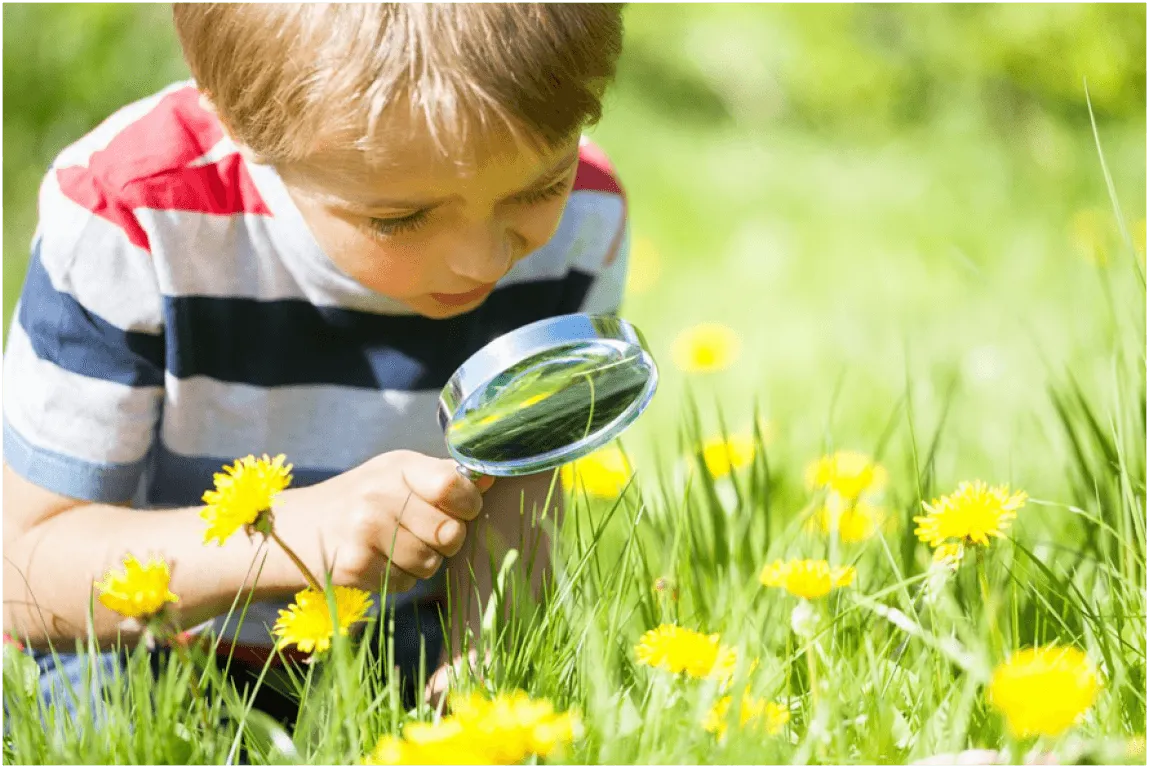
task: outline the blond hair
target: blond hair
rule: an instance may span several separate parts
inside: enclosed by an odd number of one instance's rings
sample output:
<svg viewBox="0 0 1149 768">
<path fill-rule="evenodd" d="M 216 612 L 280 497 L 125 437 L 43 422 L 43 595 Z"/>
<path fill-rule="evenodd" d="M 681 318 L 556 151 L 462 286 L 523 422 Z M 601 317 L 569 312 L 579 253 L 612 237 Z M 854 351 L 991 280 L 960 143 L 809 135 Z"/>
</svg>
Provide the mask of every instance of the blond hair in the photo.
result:
<svg viewBox="0 0 1149 768">
<path fill-rule="evenodd" d="M 176 29 L 191 73 L 231 135 L 267 163 L 282 164 L 305 160 L 316 151 L 355 151 L 379 161 L 402 128 L 430 136 L 442 154 L 458 160 L 510 136 L 539 150 L 557 148 L 600 118 L 602 93 L 613 76 L 623 37 L 620 4 L 345 4 L 175 3 L 173 12 Z"/>
</svg>

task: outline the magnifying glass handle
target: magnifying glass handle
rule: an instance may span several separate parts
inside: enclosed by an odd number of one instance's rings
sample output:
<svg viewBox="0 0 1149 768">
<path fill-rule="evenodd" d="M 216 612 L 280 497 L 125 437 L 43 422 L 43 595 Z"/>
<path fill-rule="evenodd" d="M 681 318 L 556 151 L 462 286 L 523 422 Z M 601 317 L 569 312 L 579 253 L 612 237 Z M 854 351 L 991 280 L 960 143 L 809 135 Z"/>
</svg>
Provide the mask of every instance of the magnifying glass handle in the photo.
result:
<svg viewBox="0 0 1149 768">
<path fill-rule="evenodd" d="M 456 466 L 457 472 L 464 477 L 473 482 L 476 482 L 485 476 L 483 474 L 470 469 L 460 464 Z"/>
</svg>

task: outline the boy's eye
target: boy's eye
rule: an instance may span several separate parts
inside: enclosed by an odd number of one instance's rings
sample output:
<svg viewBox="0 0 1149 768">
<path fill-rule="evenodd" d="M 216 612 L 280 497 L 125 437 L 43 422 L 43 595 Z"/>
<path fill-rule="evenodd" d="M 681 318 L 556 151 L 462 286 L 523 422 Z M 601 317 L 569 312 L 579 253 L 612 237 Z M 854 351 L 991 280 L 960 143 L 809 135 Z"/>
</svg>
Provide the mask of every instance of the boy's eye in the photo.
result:
<svg viewBox="0 0 1149 768">
<path fill-rule="evenodd" d="M 370 226 L 373 231 L 385 235 L 391 235 L 416 230 L 425 223 L 428 217 L 428 211 L 422 210 L 402 217 L 392 218 L 370 218 Z"/>
</svg>

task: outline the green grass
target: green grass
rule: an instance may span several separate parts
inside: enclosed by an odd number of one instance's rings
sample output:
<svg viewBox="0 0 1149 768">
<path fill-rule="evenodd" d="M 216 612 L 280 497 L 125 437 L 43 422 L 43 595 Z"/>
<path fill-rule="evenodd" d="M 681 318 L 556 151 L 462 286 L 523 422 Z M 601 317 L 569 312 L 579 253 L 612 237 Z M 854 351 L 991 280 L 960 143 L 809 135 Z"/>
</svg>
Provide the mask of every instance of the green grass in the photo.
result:
<svg viewBox="0 0 1149 768">
<path fill-rule="evenodd" d="M 627 51 L 596 138 L 611 154 L 627 188 L 634 230 L 637 280 L 622 313 L 644 331 L 663 370 L 660 392 L 623 442 L 639 471 L 632 488 L 617 501 L 576 498 L 563 532 L 559 574 L 544 610 L 523 601 L 513 620 L 497 621 L 484 641 L 496 650 L 490 688 L 520 688 L 581 711 L 586 733 L 564 760 L 595 763 L 898 763 L 957 748 L 1015 746 L 983 695 L 987 673 L 1010 649 L 1054 641 L 1079 646 L 1104 669 L 1105 689 L 1081 725 L 1053 746 L 1067 759 L 1117 760 L 1125 737 L 1145 733 L 1145 320 L 1144 247 L 1145 177 L 1144 8 L 1103 6 L 859 7 L 633 7 L 628 12 Z M 98 733 L 88 718 L 46 729 L 20 682 L 29 669 L 5 655 L 6 762 L 223 762 L 244 737 L 268 760 L 339 764 L 356 759 L 410 717 L 429 719 L 426 708 L 406 714 L 364 659 L 340 645 L 335 663 L 312 669 L 301 725 L 290 748 L 271 749 L 273 729 L 232 694 L 207 698 L 229 723 L 206 730 L 178 662 L 157 681 L 135 668 Z M 54 153 L 121 103 L 155 90 L 182 69 L 165 29 L 160 9 L 5 7 L 5 319 L 15 303 L 34 217 L 35 185 Z M 664 620 L 715 633 L 761 664 L 737 684 L 793 707 L 790 727 L 777 737 L 742 736 L 719 743 L 697 725 L 718 693 L 714 684 L 678 681 L 636 664 L 632 647 L 643 632 Z M 926 606 L 916 599 L 930 554 L 912 535 L 920 504 L 974 477 L 1023 489 L 1033 498 L 980 564 L 969 558 L 938 600 Z M 891 476 L 884 503 L 896 523 L 863 544 L 832 546 L 801 527 L 812 498 L 801 477 L 807 462 L 837 447 L 876 454 Z M 760 587 L 755 577 L 765 561 L 790 556 L 826 557 L 858 567 L 858 582 L 826 601 L 813 670 L 828 686 L 812 701 L 809 649 L 789 628 L 793 600 Z M 681 330 L 711 320 L 731 325 L 742 339 L 741 357 L 724 372 L 691 378 L 673 368 L 669 348 Z M 758 412 L 768 425 L 752 466 L 717 481 L 686 459 L 705 437 L 749 428 Z M 677 601 L 651 589 L 657 577 L 674 586 Z M 1084 96 L 1087 82 L 1097 118 L 1096 137 Z"/>
</svg>

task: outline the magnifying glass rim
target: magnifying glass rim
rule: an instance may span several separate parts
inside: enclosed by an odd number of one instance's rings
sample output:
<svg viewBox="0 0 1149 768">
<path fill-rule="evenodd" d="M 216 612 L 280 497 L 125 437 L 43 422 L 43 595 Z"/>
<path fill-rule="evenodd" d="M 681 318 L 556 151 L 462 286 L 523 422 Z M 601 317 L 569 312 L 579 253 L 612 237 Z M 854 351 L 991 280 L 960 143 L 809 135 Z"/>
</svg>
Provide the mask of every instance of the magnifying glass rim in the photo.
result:
<svg viewBox="0 0 1149 768">
<path fill-rule="evenodd" d="M 452 458 L 467 470 L 494 476 L 517 476 L 544 471 L 584 456 L 612 440 L 646 408 L 655 393 L 658 381 L 657 366 L 640 332 L 629 322 L 612 315 L 567 314 L 537 321 L 497 338 L 474 354 L 458 368 L 440 394 L 438 420 L 445 435 L 453 419 L 467 400 L 507 369 L 528 358 L 555 348 L 581 342 L 610 341 L 627 343 L 640 352 L 643 364 L 650 374 L 640 395 L 617 417 L 594 433 L 566 446 L 532 457 L 499 462 L 486 462 L 462 455 L 446 439 L 446 447 Z"/>
</svg>

